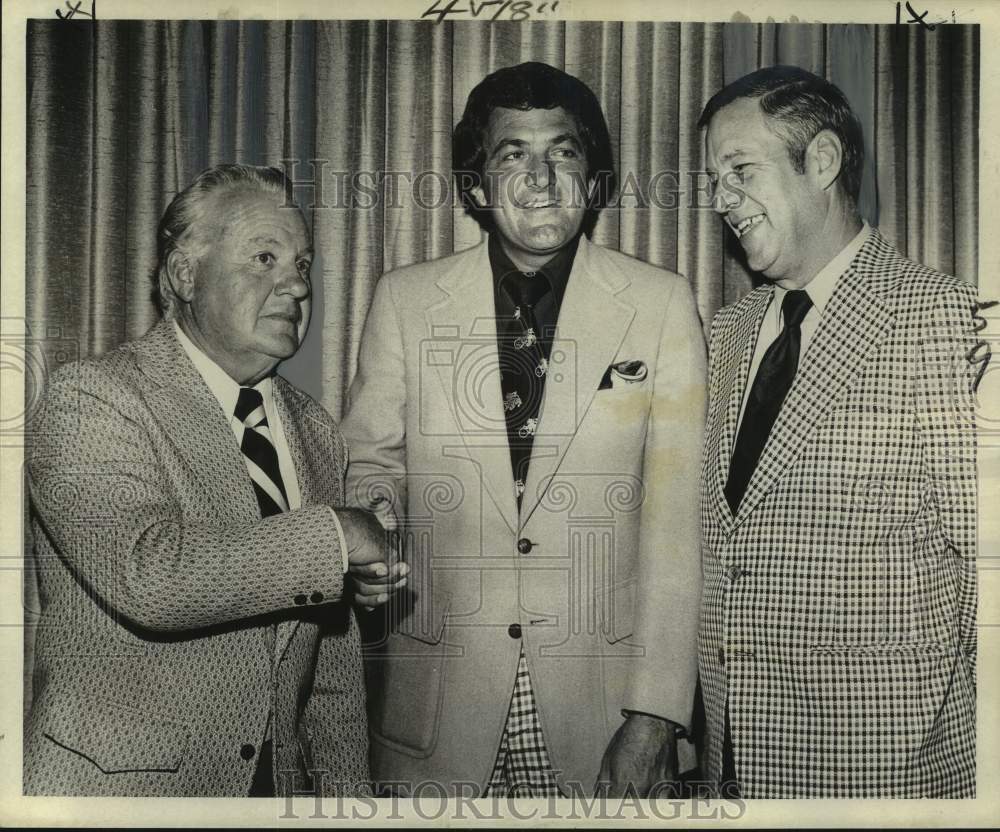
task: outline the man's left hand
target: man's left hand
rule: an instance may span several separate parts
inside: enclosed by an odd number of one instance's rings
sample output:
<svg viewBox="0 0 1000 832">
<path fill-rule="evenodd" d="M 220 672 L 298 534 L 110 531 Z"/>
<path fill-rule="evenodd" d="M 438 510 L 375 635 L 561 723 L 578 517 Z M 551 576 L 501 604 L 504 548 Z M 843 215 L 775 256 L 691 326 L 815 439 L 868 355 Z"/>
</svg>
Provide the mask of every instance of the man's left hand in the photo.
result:
<svg viewBox="0 0 1000 832">
<path fill-rule="evenodd" d="M 673 724 L 663 719 L 640 713 L 629 713 L 612 738 L 602 760 L 598 784 L 609 784 L 608 797 L 624 797 L 630 784 L 630 793 L 645 798 L 655 783 L 676 781 L 678 771 L 676 740 Z"/>
</svg>

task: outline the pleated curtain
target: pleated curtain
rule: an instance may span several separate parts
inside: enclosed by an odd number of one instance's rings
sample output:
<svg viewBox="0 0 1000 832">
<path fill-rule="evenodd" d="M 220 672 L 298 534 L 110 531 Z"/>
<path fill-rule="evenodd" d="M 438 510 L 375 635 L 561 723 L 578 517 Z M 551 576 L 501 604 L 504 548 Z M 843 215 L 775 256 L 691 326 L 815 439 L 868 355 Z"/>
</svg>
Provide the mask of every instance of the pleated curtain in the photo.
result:
<svg viewBox="0 0 1000 832">
<path fill-rule="evenodd" d="M 702 106 L 722 85 L 760 66 L 791 62 L 828 77 L 846 92 L 864 125 L 867 157 L 861 200 L 862 213 L 911 257 L 975 282 L 977 266 L 978 96 L 978 27 L 949 25 L 925 32 L 918 27 L 775 24 L 568 22 L 527 23 L 338 21 L 101 21 L 94 25 L 69 25 L 55 20 L 30 22 L 27 43 L 27 317 L 38 332 L 53 324 L 78 341 L 82 355 L 99 354 L 143 333 L 158 319 L 151 292 L 157 221 L 171 198 L 205 167 L 222 162 L 286 165 L 315 236 L 314 315 L 307 343 L 282 371 L 340 417 L 374 283 L 384 271 L 461 250 L 480 241 L 480 228 L 450 199 L 450 134 L 474 85 L 496 68 L 536 59 L 563 68 L 588 83 L 603 104 L 611 132 L 622 190 L 619 203 L 602 213 L 594 240 L 678 272 L 691 280 L 706 328 L 717 308 L 742 296 L 753 285 L 734 244 L 705 200 L 703 138 L 695 125 Z"/>
</svg>

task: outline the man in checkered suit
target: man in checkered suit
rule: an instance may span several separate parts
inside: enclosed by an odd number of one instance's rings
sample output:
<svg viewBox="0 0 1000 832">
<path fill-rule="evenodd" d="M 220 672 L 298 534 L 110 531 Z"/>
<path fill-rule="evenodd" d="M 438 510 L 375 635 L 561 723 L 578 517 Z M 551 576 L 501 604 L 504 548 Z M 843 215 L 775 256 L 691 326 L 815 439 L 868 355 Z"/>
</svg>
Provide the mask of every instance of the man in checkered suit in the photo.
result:
<svg viewBox="0 0 1000 832">
<path fill-rule="evenodd" d="M 971 797 L 975 792 L 976 441 L 973 416 L 974 287 L 906 259 L 856 212 L 863 154 L 861 128 L 840 90 L 798 67 L 773 67 L 745 76 L 713 96 L 701 115 L 716 209 L 739 240 L 751 268 L 767 280 L 716 317 L 710 337 L 710 396 L 703 473 L 704 587 L 699 657 L 708 731 L 705 767 L 713 781 L 748 798 Z"/>
<path fill-rule="evenodd" d="M 500 69 L 475 87 L 454 136 L 455 177 L 470 210 L 488 230 L 487 241 L 452 256 L 387 273 L 376 286 L 343 427 L 349 446 L 348 501 L 380 510 L 386 522 L 404 532 L 413 605 L 399 610 L 398 626 L 371 654 L 372 775 L 401 792 L 431 780 L 452 793 L 482 792 L 539 796 L 593 791 L 598 778 L 616 791 L 644 792 L 676 775 L 679 730 L 690 726 L 696 675 L 696 638 L 701 575 L 697 504 L 704 410 L 704 342 L 690 287 L 681 277 L 591 243 L 585 232 L 614 187 L 611 142 L 599 102 L 581 81 L 542 63 Z"/>
</svg>

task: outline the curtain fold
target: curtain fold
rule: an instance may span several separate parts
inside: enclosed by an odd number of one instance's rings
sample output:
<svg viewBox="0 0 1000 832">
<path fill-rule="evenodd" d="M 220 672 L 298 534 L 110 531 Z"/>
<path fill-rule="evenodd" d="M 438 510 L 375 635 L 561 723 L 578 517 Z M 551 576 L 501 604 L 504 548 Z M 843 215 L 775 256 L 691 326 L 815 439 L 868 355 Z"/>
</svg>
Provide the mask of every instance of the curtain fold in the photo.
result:
<svg viewBox="0 0 1000 832">
<path fill-rule="evenodd" d="M 694 289 L 699 311 L 707 337 L 713 314 L 724 304 L 724 228 L 708 202 L 708 180 L 704 174 L 705 160 L 703 134 L 696 127 L 704 104 L 723 84 L 722 74 L 724 51 L 723 25 L 716 23 L 689 23 L 681 25 L 681 54 L 694 56 L 684 59 L 685 77 L 678 90 L 679 108 L 678 170 L 680 178 L 680 192 L 677 196 L 677 247 L 676 270 L 689 278 Z"/>
<path fill-rule="evenodd" d="M 447 254 L 477 243 L 483 234 L 453 198 L 450 137 L 472 87 L 497 68 L 527 60 L 543 60 L 582 78 L 600 98 L 609 124 L 621 187 L 616 205 L 604 212 L 594 231 L 594 240 L 687 275 L 706 327 L 719 306 L 739 299 L 753 284 L 740 251 L 706 201 L 703 139 L 696 125 L 703 103 L 725 83 L 766 64 L 795 63 L 826 76 L 845 91 L 863 124 L 867 155 L 860 205 L 863 214 L 912 257 L 971 281 L 977 280 L 979 28 L 953 25 L 926 32 L 917 27 L 772 24 L 571 22 L 429 24 L 410 21 L 105 21 L 83 27 L 36 19 L 28 29 L 28 156 L 26 293 L 29 324 L 39 332 L 54 326 L 78 340 L 82 355 L 99 354 L 143 333 L 158 317 L 152 298 L 156 224 L 170 198 L 207 165 L 230 161 L 287 166 L 315 236 L 313 321 L 307 341 L 283 371 L 340 417 L 373 287 L 383 271 Z"/>
</svg>

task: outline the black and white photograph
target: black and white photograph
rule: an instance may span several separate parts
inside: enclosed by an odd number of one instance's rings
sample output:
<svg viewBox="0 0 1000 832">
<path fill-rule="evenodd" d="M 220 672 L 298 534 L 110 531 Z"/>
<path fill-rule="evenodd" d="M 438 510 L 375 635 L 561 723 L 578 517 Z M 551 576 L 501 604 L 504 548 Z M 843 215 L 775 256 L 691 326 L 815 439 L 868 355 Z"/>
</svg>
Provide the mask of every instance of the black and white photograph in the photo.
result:
<svg viewBox="0 0 1000 832">
<path fill-rule="evenodd" d="M 994 510 L 999 472 L 1000 241 L 993 232 L 998 14 L 935 3 L 661 4 L 580 0 L 406 0 L 368 4 L 238 2 L 225 9 L 103 0 L 14 2 L 3 30 L 3 291 L 0 321 L 0 455 L 4 494 L 0 822 L 20 825 L 340 823 L 581 826 L 600 822 L 872 826 L 987 825 L 995 821 L 1000 527 Z"/>
</svg>

